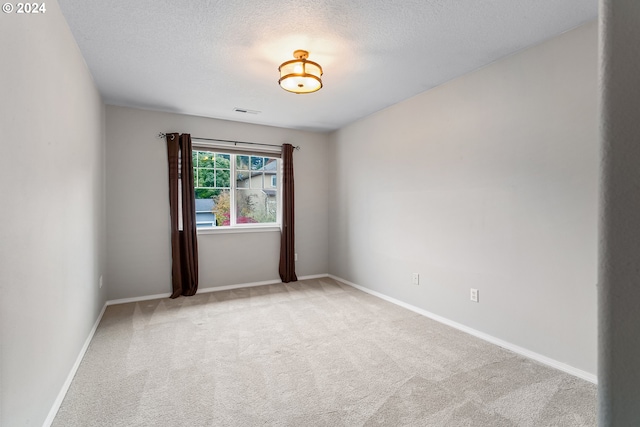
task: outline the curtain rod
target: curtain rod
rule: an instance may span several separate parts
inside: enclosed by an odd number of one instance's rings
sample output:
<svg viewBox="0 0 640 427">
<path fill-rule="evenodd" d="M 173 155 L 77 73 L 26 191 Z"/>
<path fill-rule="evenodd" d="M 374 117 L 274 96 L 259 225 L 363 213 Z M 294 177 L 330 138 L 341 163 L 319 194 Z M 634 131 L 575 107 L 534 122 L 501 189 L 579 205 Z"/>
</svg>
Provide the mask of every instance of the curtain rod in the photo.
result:
<svg viewBox="0 0 640 427">
<path fill-rule="evenodd" d="M 231 140 L 215 139 L 209 138 L 193 137 L 191 138 L 197 140 L 210 141 L 223 142 L 232 143 L 235 145 L 240 144 L 257 145 L 261 146 L 282 147 L 282 145 L 251 142 L 235 141 Z M 165 138 L 166 134 L 162 132 L 158 134 L 158 138 Z M 293 147 L 297 150 L 300 150 L 300 146 Z"/>
</svg>

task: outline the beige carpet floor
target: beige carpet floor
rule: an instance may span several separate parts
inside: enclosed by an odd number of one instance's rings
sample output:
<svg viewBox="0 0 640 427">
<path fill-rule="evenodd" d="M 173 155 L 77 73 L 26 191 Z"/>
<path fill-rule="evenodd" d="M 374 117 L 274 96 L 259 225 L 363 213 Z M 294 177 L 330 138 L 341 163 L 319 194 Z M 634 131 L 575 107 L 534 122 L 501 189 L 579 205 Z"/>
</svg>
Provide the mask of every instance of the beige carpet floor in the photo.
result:
<svg viewBox="0 0 640 427">
<path fill-rule="evenodd" d="M 188 298 L 154 300 L 108 307 L 54 422 L 54 427 L 125 426 L 382 426 L 596 426 L 596 386 L 587 382 L 535 362 L 328 278 L 202 294 Z"/>
</svg>

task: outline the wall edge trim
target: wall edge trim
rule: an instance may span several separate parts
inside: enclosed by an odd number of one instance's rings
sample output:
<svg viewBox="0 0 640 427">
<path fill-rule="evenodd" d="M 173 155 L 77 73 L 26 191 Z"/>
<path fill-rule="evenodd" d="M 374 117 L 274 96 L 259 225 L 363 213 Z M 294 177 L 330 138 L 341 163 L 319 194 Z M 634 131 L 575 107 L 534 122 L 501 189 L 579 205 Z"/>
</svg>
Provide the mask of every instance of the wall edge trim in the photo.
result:
<svg viewBox="0 0 640 427">
<path fill-rule="evenodd" d="M 474 329 L 386 295 L 359 285 L 334 275 L 326 273 L 299 277 L 298 280 L 309 280 L 328 277 L 379 298 L 451 327 L 518 354 L 597 385 L 597 376 L 553 359 Z M 170 293 L 120 299 L 106 301 L 65 381 L 44 422 L 42 427 L 50 427 L 59 409 L 99 325 L 107 306 L 170 297 Z M 265 281 L 205 288 L 197 290 L 201 293 L 208 293 L 218 291 L 238 289 L 282 283 L 280 280 Z"/>
<path fill-rule="evenodd" d="M 157 299 L 169 298 L 171 295 L 171 293 L 165 293 L 159 294 L 150 295 L 135 297 L 125 298 L 112 300 L 108 300 L 106 303 L 107 306 L 123 304 L 127 303 L 145 301 Z"/>
<path fill-rule="evenodd" d="M 50 427 L 54 420 L 68 391 L 89 346 L 106 310 L 108 304 L 105 302 L 97 319 L 87 337 L 84 344 L 79 353 L 77 358 L 68 375 L 45 420 L 44 419 L 43 427 Z"/>
<path fill-rule="evenodd" d="M 239 284 L 229 285 L 214 287 L 199 288 L 196 294 L 220 291 L 246 288 L 276 284 L 282 283 L 281 280 L 277 279 L 264 281 L 243 283 Z M 172 293 L 165 293 L 161 294 L 157 294 L 144 296 L 110 300 L 106 302 L 106 306 L 135 302 L 166 298 L 170 297 Z M 328 273 L 321 274 L 302 276 L 297 279 L 300 280 L 308 280 L 329 277 Z"/>
<path fill-rule="evenodd" d="M 474 329 L 446 318 L 378 292 L 356 284 L 329 273 L 329 277 L 353 287 L 364 292 L 382 299 L 422 315 L 438 322 L 444 324 L 493 344 L 511 351 L 520 355 L 584 380 L 597 385 L 597 376 L 569 365 L 519 346 Z"/>
</svg>

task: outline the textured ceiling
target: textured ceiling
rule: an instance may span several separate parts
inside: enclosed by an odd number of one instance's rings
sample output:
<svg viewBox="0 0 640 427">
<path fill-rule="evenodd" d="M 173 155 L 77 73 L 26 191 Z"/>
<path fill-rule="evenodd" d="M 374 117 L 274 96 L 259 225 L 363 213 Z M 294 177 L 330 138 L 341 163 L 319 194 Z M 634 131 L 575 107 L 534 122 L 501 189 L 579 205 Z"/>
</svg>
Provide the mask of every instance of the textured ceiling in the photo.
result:
<svg viewBox="0 0 640 427">
<path fill-rule="evenodd" d="M 524 48 L 538 43 L 596 18 L 598 0 L 281 0 L 223 1 L 167 0 L 58 0 L 63 12 L 106 103 L 307 130 L 326 131 L 335 129 Z M 283 90 L 277 85 L 279 64 L 291 58 L 295 49 L 309 50 L 309 59 L 322 64 L 324 88 L 314 94 L 296 95 Z M 261 111 L 257 115 L 235 112 L 235 107 Z"/>
</svg>

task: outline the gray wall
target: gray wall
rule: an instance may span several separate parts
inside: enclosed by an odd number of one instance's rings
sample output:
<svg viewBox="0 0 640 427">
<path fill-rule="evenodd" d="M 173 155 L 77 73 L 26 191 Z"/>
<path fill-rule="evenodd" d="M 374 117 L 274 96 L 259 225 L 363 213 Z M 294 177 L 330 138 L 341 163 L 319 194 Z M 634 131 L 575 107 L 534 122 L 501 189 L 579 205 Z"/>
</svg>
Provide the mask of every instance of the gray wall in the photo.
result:
<svg viewBox="0 0 640 427">
<path fill-rule="evenodd" d="M 104 248 L 104 108 L 89 72 L 56 2 L 46 1 L 47 14 L 36 16 L 2 14 L 0 28 L 0 51 L 2 55 L 0 86 L 0 126 L 3 152 L 0 156 L 0 309 L 1 375 L 0 426 L 41 426 L 63 386 L 105 302 L 105 287 L 98 289 L 99 277 L 103 271 Z"/>
<path fill-rule="evenodd" d="M 179 132 L 201 137 L 280 144 L 287 142 L 302 148 L 294 153 L 296 209 L 296 249 L 299 259 L 296 268 L 298 276 L 325 274 L 328 270 L 328 180 L 327 175 L 328 135 L 322 134 L 176 114 L 164 113 L 113 106 L 106 106 L 107 157 L 107 275 L 109 286 L 109 300 L 159 294 L 170 292 L 170 246 L 166 151 L 166 142 L 156 137 L 159 132 Z M 261 232 L 257 233 L 199 235 L 200 288 L 205 288 L 273 280 L 278 280 L 279 232 Z"/>
<path fill-rule="evenodd" d="M 603 152 L 600 252 L 599 335 L 599 425 L 603 427 L 640 426 L 640 334 L 638 330 L 640 323 L 640 121 L 640 53 L 638 46 L 640 35 L 640 3 L 635 0 L 603 0 L 600 8 L 601 30 L 600 58 L 601 80 L 601 129 Z"/>
<path fill-rule="evenodd" d="M 329 269 L 330 273 L 592 374 L 596 372 L 596 293 L 598 173 L 597 82 L 597 26 L 593 22 L 540 45 L 504 59 L 347 126 L 331 135 Z M 472 303 L 469 298 L 470 287 L 480 289 L 480 303 Z M 411 272 L 420 273 L 420 286 L 411 285 Z"/>
</svg>

